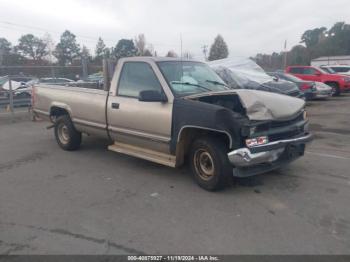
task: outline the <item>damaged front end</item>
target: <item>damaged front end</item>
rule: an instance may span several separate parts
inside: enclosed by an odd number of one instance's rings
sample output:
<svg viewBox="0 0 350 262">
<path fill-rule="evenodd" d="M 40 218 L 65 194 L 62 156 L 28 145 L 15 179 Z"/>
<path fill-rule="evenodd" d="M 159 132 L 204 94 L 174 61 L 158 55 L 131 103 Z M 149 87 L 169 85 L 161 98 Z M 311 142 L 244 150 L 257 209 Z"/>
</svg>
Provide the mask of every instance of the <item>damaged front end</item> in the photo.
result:
<svg viewBox="0 0 350 262">
<path fill-rule="evenodd" d="M 231 163 L 235 168 L 233 172 L 235 177 L 247 177 L 271 171 L 289 163 L 304 155 L 306 144 L 312 141 L 313 137 L 309 132 L 309 125 L 305 111 L 301 111 L 298 115 L 288 120 L 280 121 L 256 122 L 244 127 L 242 130 L 242 137 L 244 140 L 244 146 L 229 153 L 228 157 Z"/>
<path fill-rule="evenodd" d="M 233 175 L 236 177 L 247 177 L 256 175 L 271 171 L 289 163 L 304 155 L 306 144 L 312 141 L 313 137 L 309 132 L 309 125 L 306 113 L 304 109 L 305 103 L 303 100 L 281 95 L 264 92 L 248 90 L 237 90 L 226 92 L 204 94 L 191 98 L 199 101 L 212 104 L 219 105 L 231 110 L 236 114 L 247 116 L 245 121 L 240 121 L 239 131 L 240 135 L 235 147 L 228 154 L 228 158 L 233 167 Z M 226 123 L 228 128 L 232 130 L 231 123 Z M 235 130 L 239 128 L 236 125 Z"/>
</svg>

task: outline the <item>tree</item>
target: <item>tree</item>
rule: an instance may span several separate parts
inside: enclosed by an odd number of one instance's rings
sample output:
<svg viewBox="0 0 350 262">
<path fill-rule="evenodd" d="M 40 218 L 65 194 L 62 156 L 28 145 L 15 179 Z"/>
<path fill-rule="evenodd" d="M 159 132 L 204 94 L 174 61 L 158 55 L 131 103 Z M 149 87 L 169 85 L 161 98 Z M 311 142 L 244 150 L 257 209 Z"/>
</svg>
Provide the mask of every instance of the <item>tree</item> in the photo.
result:
<svg viewBox="0 0 350 262">
<path fill-rule="evenodd" d="M 209 56 L 208 60 L 210 61 L 227 58 L 229 53 L 227 45 L 221 35 L 218 35 L 215 39 L 210 49 Z"/>
<path fill-rule="evenodd" d="M 139 34 L 135 39 L 135 45 L 137 49 L 137 54 L 140 56 L 144 56 L 146 51 L 146 38 L 145 38 L 144 34 Z"/>
<path fill-rule="evenodd" d="M 47 57 L 46 55 L 45 60 L 49 61 L 50 63 L 54 63 L 55 61 L 54 55 L 55 45 L 54 41 L 49 33 L 47 33 L 43 36 L 42 40 L 46 45 L 47 53 Z"/>
<path fill-rule="evenodd" d="M 176 51 L 170 50 L 169 50 L 166 56 L 167 57 L 171 57 L 175 58 L 179 56 L 174 52 Z"/>
<path fill-rule="evenodd" d="M 107 53 L 107 49 L 108 49 L 105 44 L 102 38 L 100 36 L 99 38 L 96 46 L 95 53 L 95 61 L 100 62 L 106 57 Z"/>
<path fill-rule="evenodd" d="M 61 36 L 60 41 L 56 46 L 55 55 L 58 60 L 60 65 L 65 65 L 72 64 L 74 58 L 76 58 L 80 56 L 80 47 L 76 40 L 76 36 L 72 33 L 70 31 L 66 30 Z"/>
<path fill-rule="evenodd" d="M 31 59 L 38 61 L 42 60 L 47 54 L 48 56 L 47 46 L 45 42 L 41 39 L 31 34 L 26 34 L 28 35 L 24 35 L 19 39 L 19 43 L 16 47 L 16 50 L 22 55 Z"/>
<path fill-rule="evenodd" d="M 4 38 L 0 38 L 0 53 L 4 54 L 2 55 L 10 53 L 11 49 L 12 49 L 12 45 L 11 44 L 8 40 Z"/>
<path fill-rule="evenodd" d="M 123 57 L 127 57 L 136 56 L 137 52 L 137 50 L 135 46 L 133 41 L 128 39 L 123 39 L 119 40 L 116 46 L 113 50 L 113 55 L 118 59 Z"/>
<path fill-rule="evenodd" d="M 319 43 L 322 38 L 322 36 L 327 29 L 324 27 L 320 27 L 322 28 L 317 28 L 305 31 L 302 36 L 301 38 L 301 42 L 299 43 L 303 43 L 305 44 L 307 48 L 311 48 L 315 46 Z"/>
<path fill-rule="evenodd" d="M 146 49 L 143 55 L 144 56 L 153 56 L 151 51 L 148 49 Z"/>
<path fill-rule="evenodd" d="M 8 56 L 11 50 L 11 44 L 8 40 L 4 38 L 0 38 L 0 66 L 2 66 L 3 65 L 5 60 L 5 56 Z"/>
<path fill-rule="evenodd" d="M 296 45 L 298 46 L 294 46 L 288 54 L 288 61 L 287 59 L 288 65 L 309 65 L 310 61 L 310 58 L 308 49 L 301 45 Z"/>
<path fill-rule="evenodd" d="M 91 59 L 91 57 L 90 50 L 84 45 L 83 45 L 81 53 L 81 57 L 87 59 Z"/>
</svg>

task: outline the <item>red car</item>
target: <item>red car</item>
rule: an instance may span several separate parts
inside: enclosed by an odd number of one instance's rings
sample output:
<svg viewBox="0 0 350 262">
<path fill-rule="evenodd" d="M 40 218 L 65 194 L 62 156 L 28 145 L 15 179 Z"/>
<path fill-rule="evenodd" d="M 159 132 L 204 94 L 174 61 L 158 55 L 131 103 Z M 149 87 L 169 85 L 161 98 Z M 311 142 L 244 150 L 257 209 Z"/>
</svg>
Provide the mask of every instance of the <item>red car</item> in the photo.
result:
<svg viewBox="0 0 350 262">
<path fill-rule="evenodd" d="M 310 81 L 318 82 L 322 82 L 332 87 L 333 89 L 333 93 L 338 96 L 343 92 L 350 91 L 350 78 L 349 76 L 334 74 L 330 74 L 319 68 L 310 66 L 290 66 L 286 68 L 286 72 L 295 76 L 303 80 Z"/>
</svg>

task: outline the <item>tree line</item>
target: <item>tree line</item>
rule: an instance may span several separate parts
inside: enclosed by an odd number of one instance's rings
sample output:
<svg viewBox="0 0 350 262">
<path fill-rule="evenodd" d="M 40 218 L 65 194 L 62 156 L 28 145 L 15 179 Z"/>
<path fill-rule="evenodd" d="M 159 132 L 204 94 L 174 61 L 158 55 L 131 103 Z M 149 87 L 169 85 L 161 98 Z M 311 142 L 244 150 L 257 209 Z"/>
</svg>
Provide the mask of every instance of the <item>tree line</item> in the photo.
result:
<svg viewBox="0 0 350 262">
<path fill-rule="evenodd" d="M 152 47 L 146 47 L 146 40 L 143 34 L 138 35 L 134 40 L 130 39 L 122 39 L 118 41 L 115 47 L 108 48 L 101 37 L 97 40 L 95 51 L 93 56 L 90 51 L 85 45 L 81 46 L 77 41 L 76 35 L 67 30 L 61 35 L 59 42 L 55 45 L 51 37 L 47 34 L 42 38 L 35 36 L 32 34 L 26 34 L 20 37 L 17 45 L 12 45 L 12 43 L 5 38 L 0 37 L 0 65 L 8 66 L 19 65 L 40 65 L 57 64 L 63 66 L 74 64 L 74 61 L 78 59 L 85 58 L 96 63 L 101 63 L 103 58 L 118 58 L 130 56 L 152 56 Z"/>
<path fill-rule="evenodd" d="M 257 54 L 253 59 L 262 67 L 267 70 L 284 69 L 284 65 L 310 65 L 312 59 L 324 56 L 350 55 L 350 24 L 343 22 L 337 22 L 329 29 L 322 27 L 306 30 L 302 35 L 299 44 L 294 46 L 291 50 L 286 53 L 282 52 L 279 53 L 275 52 L 271 54 Z M 284 59 L 286 55 L 286 62 Z"/>
<path fill-rule="evenodd" d="M 18 40 L 18 44 L 14 45 L 4 37 L 0 37 L 0 66 L 33 65 L 48 65 L 53 64 L 63 66 L 72 65 L 79 62 L 83 57 L 91 62 L 100 65 L 104 58 L 118 59 L 123 57 L 140 56 L 158 56 L 152 45 L 147 43 L 146 38 L 144 34 L 140 34 L 134 39 L 120 39 L 114 47 L 107 47 L 101 36 L 98 40 L 93 55 L 85 45 L 80 45 L 77 41 L 76 35 L 66 29 L 60 37 L 59 42 L 55 45 L 49 33 L 43 37 L 39 37 L 32 34 L 26 34 L 21 36 Z M 222 36 L 218 35 L 215 39 L 210 49 L 208 60 L 214 60 L 228 57 L 228 48 Z M 182 54 L 182 58 L 193 59 L 193 55 L 187 51 Z M 174 51 L 170 49 L 166 56 L 171 57 L 179 57 Z"/>
</svg>

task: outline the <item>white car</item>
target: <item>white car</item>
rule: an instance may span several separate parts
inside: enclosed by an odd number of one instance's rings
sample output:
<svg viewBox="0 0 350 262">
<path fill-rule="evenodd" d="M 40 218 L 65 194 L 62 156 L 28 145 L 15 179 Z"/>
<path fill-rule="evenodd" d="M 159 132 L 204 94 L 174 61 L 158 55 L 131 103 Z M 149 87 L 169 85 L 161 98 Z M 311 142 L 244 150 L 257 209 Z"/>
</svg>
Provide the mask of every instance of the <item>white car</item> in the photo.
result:
<svg viewBox="0 0 350 262">
<path fill-rule="evenodd" d="M 350 75 L 350 65 L 329 65 L 325 66 L 322 66 L 320 67 L 330 73 L 334 73 L 344 75 Z"/>
<path fill-rule="evenodd" d="M 316 85 L 315 86 L 317 91 L 316 92 L 316 97 L 314 97 L 319 99 L 323 98 L 328 98 L 332 96 L 333 95 L 333 91 L 332 87 L 329 86 L 321 82 L 315 82 Z"/>
</svg>

